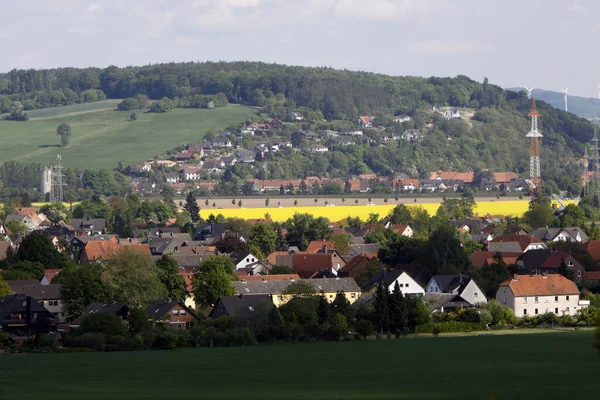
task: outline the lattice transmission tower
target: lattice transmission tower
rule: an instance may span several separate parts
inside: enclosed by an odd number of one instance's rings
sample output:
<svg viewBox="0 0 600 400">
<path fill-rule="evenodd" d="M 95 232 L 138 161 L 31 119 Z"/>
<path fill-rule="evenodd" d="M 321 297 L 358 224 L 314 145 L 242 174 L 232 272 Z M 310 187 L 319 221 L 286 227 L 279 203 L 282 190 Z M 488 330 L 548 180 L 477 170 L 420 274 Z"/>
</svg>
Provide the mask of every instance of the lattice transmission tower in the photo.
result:
<svg viewBox="0 0 600 400">
<path fill-rule="evenodd" d="M 539 197 L 541 194 L 541 178 L 540 155 L 540 140 L 543 136 L 538 129 L 538 118 L 540 115 L 536 108 L 536 101 L 533 97 L 532 104 L 532 108 L 528 115 L 531 119 L 531 126 L 530 130 L 525 137 L 530 138 L 530 181 L 531 179 L 530 193 L 532 197 L 537 195 Z"/>
<path fill-rule="evenodd" d="M 63 168 L 61 164 L 61 155 L 58 153 L 56 165 L 52 166 L 52 175 L 51 194 L 50 198 L 51 202 L 64 202 L 64 194 L 63 187 L 67 185 L 63 181 L 64 176 L 63 171 L 62 173 Z"/>
</svg>

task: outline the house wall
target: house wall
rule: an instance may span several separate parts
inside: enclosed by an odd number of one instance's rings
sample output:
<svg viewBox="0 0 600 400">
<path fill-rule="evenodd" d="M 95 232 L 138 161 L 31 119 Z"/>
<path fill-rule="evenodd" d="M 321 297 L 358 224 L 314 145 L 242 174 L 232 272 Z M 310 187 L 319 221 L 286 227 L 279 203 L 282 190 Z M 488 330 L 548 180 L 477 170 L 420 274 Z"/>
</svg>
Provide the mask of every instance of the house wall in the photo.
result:
<svg viewBox="0 0 600 400">
<path fill-rule="evenodd" d="M 557 315 L 576 315 L 579 309 L 585 308 L 579 305 L 579 294 L 572 295 L 542 296 L 537 296 L 537 301 L 535 296 L 531 295 L 527 296 L 520 296 L 514 297 L 512 291 L 508 288 L 503 286 L 499 288 L 496 296 L 497 300 L 511 308 L 515 314 L 516 317 L 533 316 L 546 313 L 546 312 L 553 313 Z M 503 301 L 506 295 L 506 302 Z M 504 293 L 505 289 L 507 293 Z"/>
<path fill-rule="evenodd" d="M 180 304 L 177 304 L 169 311 L 170 319 L 168 319 L 169 326 L 176 328 L 185 329 L 189 327 L 194 320 L 194 316 L 190 313 Z"/>
<path fill-rule="evenodd" d="M 289 295 L 279 294 L 271 294 L 272 302 L 273 300 L 274 305 L 278 307 L 288 302 L 293 296 Z M 346 298 L 350 304 L 354 303 L 360 296 L 362 292 L 358 291 L 356 292 L 343 292 Z M 328 302 L 331 303 L 334 301 L 337 294 L 337 292 L 326 292 L 324 293 L 320 293 L 317 295 L 323 295 Z"/>
<path fill-rule="evenodd" d="M 407 226 L 407 227 L 403 233 L 402 232 L 402 236 L 409 237 L 413 238 L 414 232 L 410 226 Z"/>
<path fill-rule="evenodd" d="M 59 322 L 66 322 L 66 313 L 64 309 L 63 304 L 61 300 L 44 300 L 38 302 L 42 305 L 51 313 L 57 318 L 59 319 Z"/>
<path fill-rule="evenodd" d="M 442 292 L 439 287 L 435 281 L 436 280 L 431 279 L 426 288 L 426 292 L 433 293 L 440 293 Z"/>
<path fill-rule="evenodd" d="M 473 280 L 471 280 L 464 289 L 460 296 L 467 301 L 472 304 L 483 303 L 487 303 L 487 299 L 485 295 Z"/>
<path fill-rule="evenodd" d="M 390 293 L 393 292 L 396 282 L 398 282 L 400 289 L 403 294 L 420 295 L 424 295 L 425 291 L 422 287 L 407 274 L 404 272 L 393 282 L 391 284 L 388 289 L 389 289 Z"/>
<path fill-rule="evenodd" d="M 254 263 L 258 261 L 256 257 L 254 255 L 250 254 L 248 254 L 245 258 L 236 265 L 236 270 L 239 269 L 247 267 L 249 265 Z"/>
</svg>

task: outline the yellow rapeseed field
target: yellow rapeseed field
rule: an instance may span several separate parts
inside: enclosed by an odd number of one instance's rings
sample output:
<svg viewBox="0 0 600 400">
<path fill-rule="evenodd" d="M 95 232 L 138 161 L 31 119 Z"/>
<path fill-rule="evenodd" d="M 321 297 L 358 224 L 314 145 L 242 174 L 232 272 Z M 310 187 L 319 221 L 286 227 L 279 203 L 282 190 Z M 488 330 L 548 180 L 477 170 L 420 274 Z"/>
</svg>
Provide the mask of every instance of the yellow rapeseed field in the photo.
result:
<svg viewBox="0 0 600 400">
<path fill-rule="evenodd" d="M 327 218 L 331 221 L 339 221 L 349 216 L 367 219 L 371 213 L 379 214 L 380 218 L 386 215 L 394 208 L 396 204 L 382 205 L 335 206 L 331 207 L 325 206 L 283 207 L 239 208 L 211 209 L 201 209 L 201 217 L 205 219 L 211 214 L 221 214 L 225 217 L 236 217 L 246 219 L 253 219 L 264 218 L 266 213 L 275 221 L 284 221 L 291 217 L 296 213 L 307 213 L 318 217 L 322 216 Z M 522 216 L 527 210 L 530 202 L 526 200 L 510 200 L 508 201 L 489 201 L 477 203 L 475 210 L 476 214 L 481 216 L 486 214 L 510 216 Z M 416 205 L 406 205 L 409 207 L 422 207 L 427 210 L 430 215 L 435 215 L 440 204 L 438 203 L 425 203 Z"/>
</svg>

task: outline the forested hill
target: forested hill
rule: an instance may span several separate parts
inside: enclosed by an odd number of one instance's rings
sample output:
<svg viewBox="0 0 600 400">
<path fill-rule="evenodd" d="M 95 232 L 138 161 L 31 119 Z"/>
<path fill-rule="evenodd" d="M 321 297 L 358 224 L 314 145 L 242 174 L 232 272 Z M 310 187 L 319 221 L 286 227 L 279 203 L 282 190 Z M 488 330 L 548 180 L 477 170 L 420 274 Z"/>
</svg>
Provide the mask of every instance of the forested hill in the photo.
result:
<svg viewBox="0 0 600 400">
<path fill-rule="evenodd" d="M 600 99 L 569 95 L 568 100 L 568 106 L 569 112 L 584 118 L 596 120 L 600 120 Z M 534 89 L 532 92 L 532 96 L 544 101 L 559 109 L 564 109 L 564 93 L 554 91 L 539 89 Z M 506 90 L 517 92 L 524 89 L 520 88 L 509 88 Z"/>
<path fill-rule="evenodd" d="M 424 142 L 412 144 L 400 144 L 396 147 L 369 145 L 353 156 L 377 173 L 408 172 L 412 175 L 427 176 L 429 170 L 445 169 L 485 168 L 514 171 L 525 175 L 528 168 L 528 146 L 524 136 L 529 128 L 527 113 L 532 105 L 525 92 L 506 91 L 484 79 L 482 84 L 464 76 L 449 78 L 395 77 L 365 72 L 279 65 L 255 62 L 208 62 L 204 63 L 176 63 L 120 68 L 112 66 L 105 68 L 34 70 L 14 70 L 0 76 L 0 113 L 8 111 L 13 101 L 21 101 L 26 109 L 68 104 L 104 95 L 109 98 L 125 98 L 144 93 L 154 99 L 177 98 L 179 106 L 193 107 L 198 97 L 223 93 L 230 102 L 260 106 L 267 115 L 278 115 L 276 110 L 319 110 L 327 121 L 342 120 L 356 122 L 359 115 L 373 115 L 378 121 L 390 120 L 391 115 L 409 114 L 413 119 L 408 127 L 427 131 Z M 593 134 L 593 127 L 588 121 L 555 108 L 544 102 L 537 102 L 541 113 L 541 128 L 544 135 L 542 151 L 542 171 L 544 179 L 556 182 L 561 189 L 576 190 L 578 169 L 572 162 L 580 157 Z M 432 106 L 469 108 L 474 115 L 471 120 L 445 121 L 432 110 Z M 311 118 L 308 128 L 315 129 L 327 128 L 324 123 Z"/>
</svg>

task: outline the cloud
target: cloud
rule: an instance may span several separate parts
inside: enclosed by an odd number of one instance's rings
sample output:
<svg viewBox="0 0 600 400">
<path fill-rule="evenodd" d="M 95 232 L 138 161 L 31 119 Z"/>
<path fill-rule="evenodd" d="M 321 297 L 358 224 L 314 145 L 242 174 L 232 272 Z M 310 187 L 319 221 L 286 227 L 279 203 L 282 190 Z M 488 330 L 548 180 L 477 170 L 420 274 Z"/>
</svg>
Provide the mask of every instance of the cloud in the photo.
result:
<svg viewBox="0 0 600 400">
<path fill-rule="evenodd" d="M 367 4 L 364 0 L 334 0 L 332 8 L 332 14 L 340 18 L 367 21 L 392 21 L 401 18 L 419 16 L 426 16 L 436 12 L 445 7 L 438 0 L 369 0 Z"/>
<path fill-rule="evenodd" d="M 97 11 L 101 10 L 102 6 L 98 4 L 94 3 L 93 3 L 88 6 L 88 12 L 93 13 Z"/>
<path fill-rule="evenodd" d="M 493 49 L 493 45 L 480 42 L 470 42 L 458 40 L 425 40 L 409 45 L 410 50 L 416 52 L 437 55 L 474 55 L 487 53 Z"/>
</svg>

